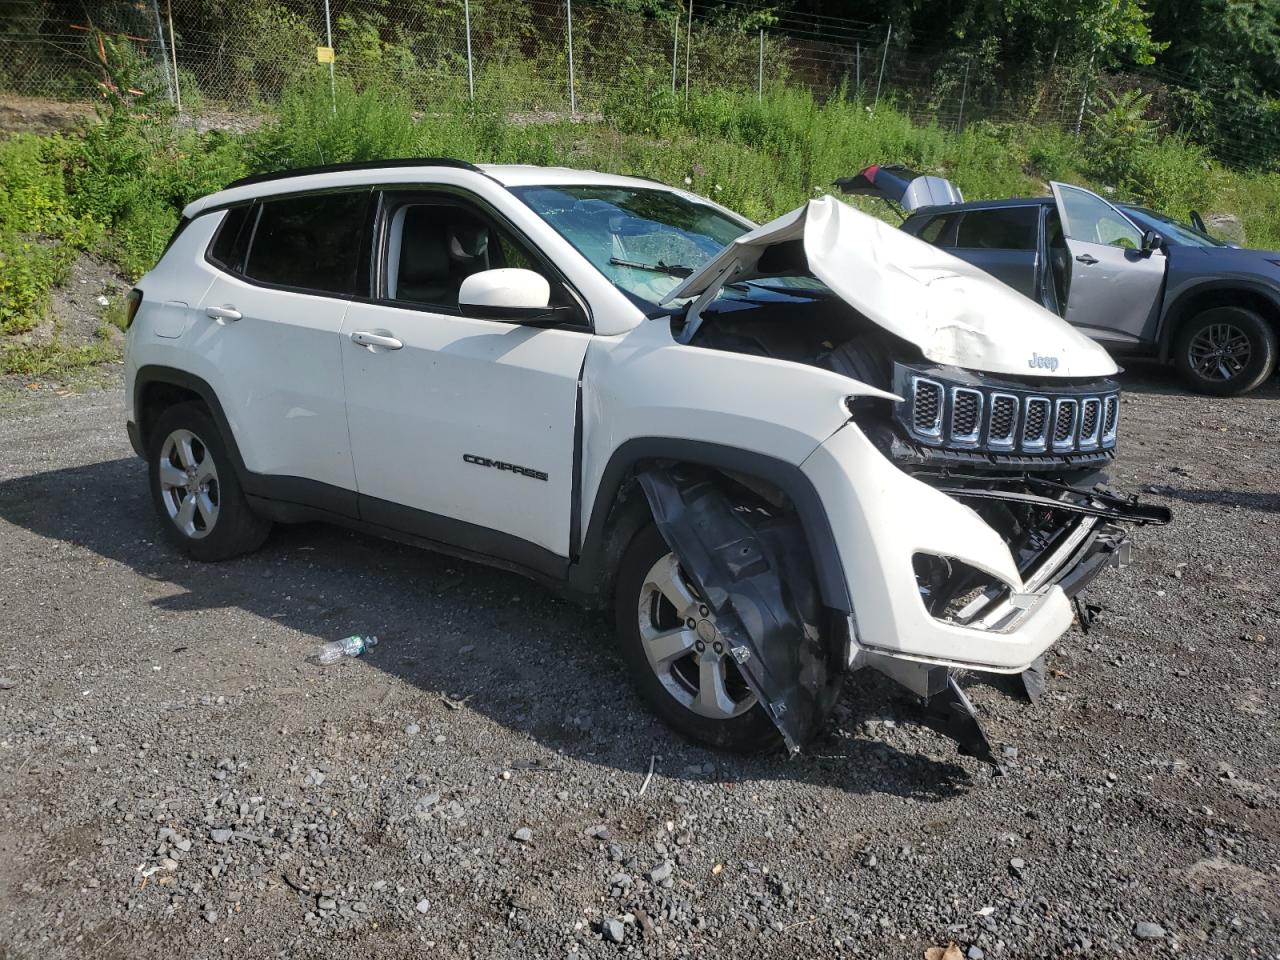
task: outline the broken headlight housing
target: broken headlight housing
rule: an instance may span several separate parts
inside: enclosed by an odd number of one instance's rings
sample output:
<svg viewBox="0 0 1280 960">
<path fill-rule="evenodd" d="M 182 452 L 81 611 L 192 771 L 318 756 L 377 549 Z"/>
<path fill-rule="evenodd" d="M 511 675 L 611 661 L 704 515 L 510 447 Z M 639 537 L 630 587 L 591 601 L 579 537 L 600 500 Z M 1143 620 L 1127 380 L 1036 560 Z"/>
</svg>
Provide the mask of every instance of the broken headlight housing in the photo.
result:
<svg viewBox="0 0 1280 960">
<path fill-rule="evenodd" d="M 953 367 L 895 363 L 894 368 L 894 391 L 905 400 L 894 408 L 897 423 L 929 459 L 966 461 L 995 459 L 1020 461 L 1039 460 L 1078 464 L 1100 462 L 1112 458 L 1117 438 L 1120 387 L 1114 380 L 1102 379 L 1078 383 L 1057 383 L 1053 381 L 998 379 Z"/>
</svg>

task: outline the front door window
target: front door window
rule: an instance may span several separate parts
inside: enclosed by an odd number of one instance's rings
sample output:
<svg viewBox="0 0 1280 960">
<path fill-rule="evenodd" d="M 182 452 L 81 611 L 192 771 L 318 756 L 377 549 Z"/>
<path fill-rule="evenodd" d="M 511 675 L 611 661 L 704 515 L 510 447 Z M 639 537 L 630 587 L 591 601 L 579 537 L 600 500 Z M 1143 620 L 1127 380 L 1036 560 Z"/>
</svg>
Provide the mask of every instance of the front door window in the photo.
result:
<svg viewBox="0 0 1280 960">
<path fill-rule="evenodd" d="M 1139 250 L 1142 242 L 1142 233 L 1118 211 L 1099 197 L 1087 191 L 1063 185 L 1060 189 L 1060 205 L 1066 237 L 1073 240 Z"/>
</svg>

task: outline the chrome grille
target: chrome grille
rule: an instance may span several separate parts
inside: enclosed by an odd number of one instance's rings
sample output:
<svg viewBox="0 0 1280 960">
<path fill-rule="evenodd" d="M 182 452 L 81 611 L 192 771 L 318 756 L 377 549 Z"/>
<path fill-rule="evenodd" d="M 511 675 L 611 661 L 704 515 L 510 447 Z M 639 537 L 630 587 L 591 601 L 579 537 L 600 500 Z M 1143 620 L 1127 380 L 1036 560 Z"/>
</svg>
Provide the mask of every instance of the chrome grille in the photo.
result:
<svg viewBox="0 0 1280 960">
<path fill-rule="evenodd" d="M 1119 396 L 1110 396 L 1105 399 L 1104 425 L 1102 432 L 1102 444 L 1114 443 L 1117 431 Z"/>
<path fill-rule="evenodd" d="M 927 438 L 939 438 L 941 434 L 943 399 L 943 389 L 941 384 L 922 378 L 917 378 L 914 383 L 912 422 L 916 433 Z"/>
<path fill-rule="evenodd" d="M 1078 424 L 1079 403 L 1073 399 L 1057 399 L 1055 403 L 1055 408 L 1053 434 L 1053 448 L 1055 452 L 1066 452 L 1071 450 L 1075 447 Z"/>
<path fill-rule="evenodd" d="M 1013 395 L 997 393 L 992 395 L 989 425 L 988 445 L 995 449 L 1006 450 L 1012 449 L 1015 443 L 1019 405 L 1019 399 Z"/>
<path fill-rule="evenodd" d="M 977 390 L 966 388 L 952 388 L 951 421 L 950 439 L 954 443 L 962 445 L 976 445 L 979 441 L 982 431 L 981 415 L 983 404 L 983 394 Z"/>
<path fill-rule="evenodd" d="M 1099 432 L 1101 425 L 1101 410 L 1103 402 L 1100 398 L 1087 398 L 1082 402 L 1080 428 L 1078 445 L 1081 450 L 1095 449 L 1099 442 Z"/>
<path fill-rule="evenodd" d="M 1026 400 L 1026 410 L 1023 433 L 1022 450 L 1029 452 L 1043 452 L 1047 445 L 1048 424 L 1051 407 L 1050 400 L 1042 397 L 1031 397 Z"/>
<path fill-rule="evenodd" d="M 895 366 L 896 390 L 908 401 L 897 408 L 897 417 L 912 437 L 930 447 L 952 448 L 970 455 L 984 451 L 1014 455 L 1102 455 L 1115 446 L 1119 405 L 1118 386 L 1109 380 L 1090 385 L 1064 384 L 1060 389 L 1032 391 L 1014 382 L 988 384 L 966 374 L 964 382 L 949 382 L 949 378 L 929 367 L 928 377 L 917 369 L 900 363 Z"/>
</svg>

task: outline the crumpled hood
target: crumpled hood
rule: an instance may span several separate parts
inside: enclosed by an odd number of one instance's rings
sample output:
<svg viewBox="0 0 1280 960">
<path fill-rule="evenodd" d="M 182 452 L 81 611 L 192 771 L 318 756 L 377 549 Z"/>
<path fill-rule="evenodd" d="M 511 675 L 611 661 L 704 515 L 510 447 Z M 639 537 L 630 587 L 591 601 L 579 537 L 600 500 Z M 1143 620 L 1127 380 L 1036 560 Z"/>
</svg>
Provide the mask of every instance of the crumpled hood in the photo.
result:
<svg viewBox="0 0 1280 960">
<path fill-rule="evenodd" d="M 716 292 L 725 284 L 784 272 L 766 253 L 792 241 L 801 241 L 809 271 L 843 300 L 884 329 L 917 346 L 928 360 L 987 373 L 1047 377 L 1097 377 L 1115 374 L 1119 368 L 1103 348 L 1055 315 L 980 269 L 902 231 L 861 212 L 831 196 L 823 196 L 740 237 L 669 294 L 664 302 Z M 779 249 L 776 261 L 788 259 Z"/>
</svg>

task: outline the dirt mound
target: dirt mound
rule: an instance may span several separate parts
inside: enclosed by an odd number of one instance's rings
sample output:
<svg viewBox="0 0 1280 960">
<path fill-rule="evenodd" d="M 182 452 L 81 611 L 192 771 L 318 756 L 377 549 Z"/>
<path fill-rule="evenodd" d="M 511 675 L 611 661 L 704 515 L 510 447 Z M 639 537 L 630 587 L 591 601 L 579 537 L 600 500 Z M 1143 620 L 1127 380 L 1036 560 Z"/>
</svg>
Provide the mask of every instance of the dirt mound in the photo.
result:
<svg viewBox="0 0 1280 960">
<path fill-rule="evenodd" d="M 94 116 L 92 105 L 86 102 L 65 102 L 42 98 L 2 95 L 0 99 L 0 131 L 33 133 L 44 135 L 72 130 L 81 122 Z"/>
</svg>

